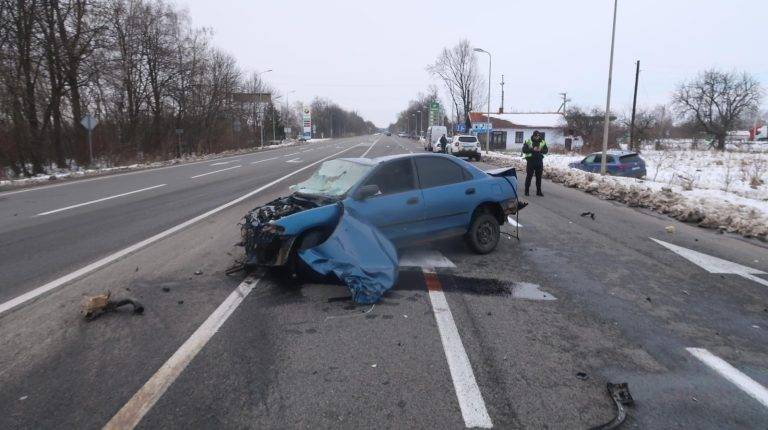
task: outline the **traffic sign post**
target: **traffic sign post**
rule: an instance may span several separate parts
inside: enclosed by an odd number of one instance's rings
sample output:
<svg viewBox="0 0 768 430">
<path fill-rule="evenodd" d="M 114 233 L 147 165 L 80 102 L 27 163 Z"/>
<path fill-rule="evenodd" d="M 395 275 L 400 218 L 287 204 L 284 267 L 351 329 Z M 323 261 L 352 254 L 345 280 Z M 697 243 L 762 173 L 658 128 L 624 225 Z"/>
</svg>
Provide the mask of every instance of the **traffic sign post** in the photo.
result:
<svg viewBox="0 0 768 430">
<path fill-rule="evenodd" d="M 81 120 L 81 124 L 87 131 L 87 141 L 89 149 L 89 164 L 93 164 L 92 134 L 92 130 L 97 126 L 98 120 L 90 114 L 86 114 Z"/>
</svg>

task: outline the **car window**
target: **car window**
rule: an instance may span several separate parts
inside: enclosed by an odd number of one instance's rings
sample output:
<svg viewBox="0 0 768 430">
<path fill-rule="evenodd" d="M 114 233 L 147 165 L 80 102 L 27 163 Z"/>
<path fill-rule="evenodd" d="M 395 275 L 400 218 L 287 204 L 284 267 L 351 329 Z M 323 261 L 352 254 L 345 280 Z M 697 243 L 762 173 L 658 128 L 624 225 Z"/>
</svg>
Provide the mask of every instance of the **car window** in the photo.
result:
<svg viewBox="0 0 768 430">
<path fill-rule="evenodd" d="M 631 154 L 629 155 L 621 156 L 620 158 L 620 162 L 623 163 L 638 163 L 641 161 L 640 157 L 636 154 Z"/>
<path fill-rule="evenodd" d="M 593 162 L 596 163 L 601 163 L 602 161 L 602 154 L 596 154 L 595 153 Z"/>
<path fill-rule="evenodd" d="M 415 159 L 419 180 L 422 188 L 428 188 L 462 182 L 465 180 L 465 173 L 463 168 L 448 159 L 440 157 L 416 157 Z"/>
<path fill-rule="evenodd" d="M 467 137 L 460 137 L 457 139 L 461 142 L 469 143 L 473 143 L 477 142 L 477 139 L 475 137 L 469 136 L 465 136 Z"/>
<path fill-rule="evenodd" d="M 594 163 L 596 155 L 588 155 L 583 161 L 583 163 L 587 164 L 592 163 Z"/>
<path fill-rule="evenodd" d="M 369 185 L 374 184 L 378 186 L 382 195 L 393 194 L 415 189 L 415 177 L 412 163 L 410 158 L 398 160 L 392 161 L 379 166 L 365 182 L 364 185 Z"/>
<path fill-rule="evenodd" d="M 607 164 L 614 164 L 616 162 L 616 158 L 613 156 L 608 155 L 606 159 L 607 159 Z"/>
</svg>

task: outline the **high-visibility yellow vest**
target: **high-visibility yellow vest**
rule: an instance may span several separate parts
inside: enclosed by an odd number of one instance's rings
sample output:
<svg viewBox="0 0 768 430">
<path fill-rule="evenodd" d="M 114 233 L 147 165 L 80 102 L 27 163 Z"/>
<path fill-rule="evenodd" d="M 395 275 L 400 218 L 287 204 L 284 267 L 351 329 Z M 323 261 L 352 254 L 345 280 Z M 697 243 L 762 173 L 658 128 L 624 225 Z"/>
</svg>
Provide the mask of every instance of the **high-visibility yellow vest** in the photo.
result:
<svg viewBox="0 0 768 430">
<path fill-rule="evenodd" d="M 545 140 L 542 140 L 539 144 L 540 149 L 543 151 L 546 147 L 547 145 Z M 533 145 L 530 139 L 524 142 L 524 147 L 527 146 L 531 148 L 531 150 L 533 149 Z M 523 153 L 523 158 L 530 158 L 533 153 L 533 152 L 528 153 L 524 152 Z M 542 152 L 540 152 L 543 158 L 546 155 Z"/>
</svg>

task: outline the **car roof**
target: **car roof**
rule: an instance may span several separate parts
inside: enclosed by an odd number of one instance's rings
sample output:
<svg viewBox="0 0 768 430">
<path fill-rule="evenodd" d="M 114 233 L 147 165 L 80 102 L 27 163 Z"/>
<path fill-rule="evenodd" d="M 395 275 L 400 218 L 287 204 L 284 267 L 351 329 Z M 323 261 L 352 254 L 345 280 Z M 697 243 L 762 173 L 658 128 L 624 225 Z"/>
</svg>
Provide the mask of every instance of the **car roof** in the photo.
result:
<svg viewBox="0 0 768 430">
<path fill-rule="evenodd" d="M 433 157 L 454 158 L 454 157 L 446 154 L 434 153 L 416 153 L 414 154 L 411 153 L 407 154 L 397 154 L 378 157 L 371 160 L 376 163 L 381 163 L 403 158 L 412 157 Z"/>
<path fill-rule="evenodd" d="M 607 155 L 621 156 L 628 155 L 637 154 L 636 152 L 624 150 L 610 150 L 606 151 Z M 603 151 L 597 151 L 599 152 L 594 152 L 588 155 L 601 155 Z"/>
</svg>

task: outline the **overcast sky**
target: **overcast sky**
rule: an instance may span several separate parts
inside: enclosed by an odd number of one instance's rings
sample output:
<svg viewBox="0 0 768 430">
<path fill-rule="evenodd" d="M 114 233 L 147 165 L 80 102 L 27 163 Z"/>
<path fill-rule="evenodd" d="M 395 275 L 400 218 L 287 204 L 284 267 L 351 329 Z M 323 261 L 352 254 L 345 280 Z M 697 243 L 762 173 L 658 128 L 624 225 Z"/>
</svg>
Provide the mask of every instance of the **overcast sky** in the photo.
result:
<svg viewBox="0 0 768 430">
<path fill-rule="evenodd" d="M 326 97 L 383 127 L 388 125 L 416 94 L 436 82 L 425 70 L 444 46 L 451 46 L 463 38 L 493 54 L 492 110 L 499 108 L 501 73 L 505 76 L 505 110 L 556 110 L 560 102 L 558 94 L 566 90 L 573 103 L 584 106 L 605 105 L 613 0 L 552 0 L 456 1 L 388 0 L 328 1 L 178 0 L 178 4 L 188 10 L 194 25 L 212 28 L 216 45 L 234 55 L 245 70 L 274 70 L 265 76 L 282 94 L 295 89 L 289 100 L 308 102 L 315 96 Z M 642 61 L 638 104 L 650 106 L 667 101 L 676 83 L 710 67 L 748 71 L 768 85 L 768 46 L 766 42 L 768 0 L 619 0 L 617 28 L 612 111 L 623 111 L 631 107 L 635 60 Z M 487 74 L 488 56 L 478 56 L 482 73 Z"/>
</svg>

